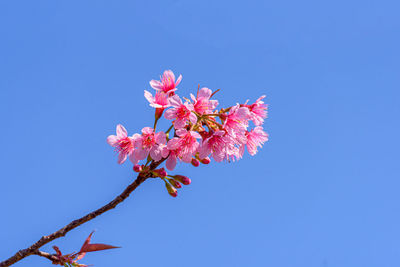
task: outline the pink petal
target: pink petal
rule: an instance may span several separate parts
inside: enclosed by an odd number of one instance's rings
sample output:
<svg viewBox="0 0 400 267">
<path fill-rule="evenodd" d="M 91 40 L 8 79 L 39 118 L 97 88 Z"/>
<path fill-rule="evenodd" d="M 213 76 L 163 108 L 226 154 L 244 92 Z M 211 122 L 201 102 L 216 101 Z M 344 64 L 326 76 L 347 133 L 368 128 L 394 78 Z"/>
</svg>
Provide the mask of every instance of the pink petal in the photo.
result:
<svg viewBox="0 0 400 267">
<path fill-rule="evenodd" d="M 211 152 L 211 148 L 208 144 L 207 142 L 205 143 L 203 143 L 203 144 L 200 148 L 198 152 L 199 152 L 199 155 L 200 159 L 203 159 L 207 157 Z"/>
<path fill-rule="evenodd" d="M 151 80 L 150 82 L 150 86 L 155 89 L 157 90 L 161 90 L 162 88 L 162 83 L 159 81 L 155 80 Z"/>
<path fill-rule="evenodd" d="M 218 106 L 219 103 L 218 100 L 209 100 L 209 109 L 213 110 L 214 109 Z"/>
<path fill-rule="evenodd" d="M 212 153 L 212 156 L 216 162 L 222 162 L 225 157 L 225 153 L 221 151 L 220 152 L 216 152 Z"/>
<path fill-rule="evenodd" d="M 196 137 L 194 138 L 201 139 L 202 138 L 200 134 L 194 131 L 190 131 L 191 136 Z"/>
<path fill-rule="evenodd" d="M 116 128 L 116 132 L 118 137 L 123 137 L 121 138 L 127 137 L 127 132 L 125 128 L 120 124 L 118 124 Z"/>
<path fill-rule="evenodd" d="M 118 140 L 117 136 L 113 135 L 111 135 L 107 137 L 107 143 L 112 146 L 114 147 L 118 141 Z"/>
<path fill-rule="evenodd" d="M 169 150 L 173 150 L 177 149 L 180 145 L 179 140 L 181 139 L 177 138 L 172 138 L 174 139 L 169 140 L 167 144 L 167 146 Z"/>
<path fill-rule="evenodd" d="M 148 151 L 143 149 L 140 147 L 136 150 L 135 151 L 135 157 L 137 160 L 141 160 L 145 159 L 148 155 Z"/>
<path fill-rule="evenodd" d="M 177 163 L 177 159 L 175 155 L 170 155 L 166 161 L 166 166 L 168 170 L 173 171 Z"/>
<path fill-rule="evenodd" d="M 165 144 L 166 142 L 166 135 L 165 133 L 161 131 L 161 132 L 156 133 L 155 136 L 155 140 L 157 144 Z"/>
<path fill-rule="evenodd" d="M 197 117 L 194 113 L 190 113 L 189 118 L 189 119 L 192 124 L 196 124 L 197 122 Z"/>
<path fill-rule="evenodd" d="M 185 129 L 178 129 L 175 131 L 176 135 L 178 135 L 180 137 L 184 136 L 189 132 Z"/>
<path fill-rule="evenodd" d="M 169 98 L 168 99 L 168 100 L 170 104 L 171 105 L 175 107 L 178 107 L 182 105 L 183 103 L 179 96 L 178 95 L 174 95 Z"/>
<path fill-rule="evenodd" d="M 198 98 L 204 98 L 209 99 L 212 93 L 212 91 L 208 88 L 205 87 L 203 88 L 199 91 Z"/>
<path fill-rule="evenodd" d="M 144 90 L 144 94 L 145 98 L 149 101 L 150 104 L 153 104 L 155 100 L 155 99 L 152 95 L 151 93 L 146 90 Z"/>
<path fill-rule="evenodd" d="M 214 135 L 219 136 L 224 136 L 225 135 L 225 131 L 219 130 L 215 132 Z"/>
<path fill-rule="evenodd" d="M 150 155 L 153 160 L 157 161 L 161 160 L 162 156 L 161 155 L 161 150 L 157 147 L 152 147 L 152 149 L 150 151 Z"/>
<path fill-rule="evenodd" d="M 170 153 L 170 152 L 167 147 L 166 145 L 162 145 L 159 147 L 162 147 L 161 154 L 163 158 L 166 158 Z"/>
<path fill-rule="evenodd" d="M 139 162 L 139 161 L 140 160 L 136 159 L 134 151 L 129 155 L 129 157 L 130 161 L 135 165 Z"/>
<path fill-rule="evenodd" d="M 120 153 L 118 156 L 118 164 L 121 164 L 125 162 L 127 158 L 127 154 L 123 153 Z"/>
<path fill-rule="evenodd" d="M 174 73 L 170 70 L 165 70 L 167 71 L 164 71 L 163 75 L 165 78 L 169 78 L 174 81 L 175 81 L 175 77 Z"/>
<path fill-rule="evenodd" d="M 177 130 L 178 129 L 185 127 L 186 123 L 186 120 L 182 119 L 178 119 L 174 122 L 174 126 Z"/>
<path fill-rule="evenodd" d="M 152 134 L 154 130 L 152 129 L 154 128 L 149 127 L 145 127 L 142 129 L 142 133 L 145 134 Z"/>
<path fill-rule="evenodd" d="M 182 79 L 182 75 L 180 75 L 176 81 L 175 84 L 175 86 L 178 86 L 180 83 Z"/>
<path fill-rule="evenodd" d="M 165 111 L 164 116 L 167 119 L 172 120 L 176 118 L 176 109 L 174 108 L 170 109 L 169 109 Z"/>
</svg>

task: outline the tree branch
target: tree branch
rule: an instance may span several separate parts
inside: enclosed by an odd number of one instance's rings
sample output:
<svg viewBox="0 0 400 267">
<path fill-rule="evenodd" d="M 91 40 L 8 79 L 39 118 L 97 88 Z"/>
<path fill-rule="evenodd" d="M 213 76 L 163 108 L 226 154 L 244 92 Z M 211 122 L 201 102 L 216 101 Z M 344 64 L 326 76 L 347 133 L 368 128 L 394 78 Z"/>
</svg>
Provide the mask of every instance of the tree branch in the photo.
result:
<svg viewBox="0 0 400 267">
<path fill-rule="evenodd" d="M 2 262 L 0 262 L 0 267 L 4 267 L 9 266 L 19 261 L 28 256 L 36 254 L 40 256 L 45 257 L 53 261 L 51 255 L 47 253 L 39 251 L 39 248 L 48 243 L 58 238 L 65 236 L 68 232 L 81 225 L 91 220 L 109 210 L 115 208 L 118 204 L 122 202 L 141 184 L 148 178 L 153 177 L 150 171 L 146 173 L 140 173 L 134 182 L 127 187 L 124 191 L 113 200 L 107 204 L 100 208 L 80 218 L 73 221 L 57 231 L 49 235 L 41 237 L 38 241 L 29 247 L 25 249 L 20 250 L 15 254 L 13 256 Z M 162 160 L 158 162 L 152 162 L 150 165 L 150 170 L 154 170 L 154 169 L 165 160 Z"/>
<path fill-rule="evenodd" d="M 34 252 L 34 254 L 39 256 L 44 257 L 50 260 L 54 264 L 58 264 L 59 262 L 59 258 L 55 256 L 57 255 L 46 253 L 47 252 L 43 252 L 39 250 L 38 250 Z"/>
</svg>

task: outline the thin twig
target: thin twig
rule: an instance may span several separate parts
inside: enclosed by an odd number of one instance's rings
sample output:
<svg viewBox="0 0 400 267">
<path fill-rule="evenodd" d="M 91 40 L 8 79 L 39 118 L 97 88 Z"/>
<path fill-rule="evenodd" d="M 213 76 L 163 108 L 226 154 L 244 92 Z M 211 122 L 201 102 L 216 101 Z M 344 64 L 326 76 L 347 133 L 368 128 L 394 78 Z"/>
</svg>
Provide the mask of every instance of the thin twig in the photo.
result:
<svg viewBox="0 0 400 267">
<path fill-rule="evenodd" d="M 59 264 L 59 258 L 54 254 L 49 254 L 49 253 L 38 250 L 33 253 L 33 254 L 43 257 L 44 257 L 50 260 L 54 264 Z"/>
<path fill-rule="evenodd" d="M 122 202 L 141 184 L 148 178 L 152 177 L 151 172 L 144 174 L 139 174 L 135 181 L 131 184 L 119 195 L 113 200 L 107 204 L 100 208 L 80 218 L 73 221 L 57 231 L 49 235 L 41 237 L 38 241 L 29 247 L 25 249 L 20 250 L 15 254 L 13 256 L 2 262 L 0 262 L 0 267 L 4 267 L 9 266 L 21 260 L 26 257 L 34 254 L 45 257 L 51 259 L 44 255 L 52 255 L 47 253 L 39 251 L 39 248 L 48 243 L 58 238 L 65 236 L 68 232 L 81 225 L 91 220 L 109 210 L 115 208 L 118 204 Z M 158 162 L 152 162 L 150 165 L 150 170 L 153 170 L 165 160 L 165 159 Z"/>
</svg>

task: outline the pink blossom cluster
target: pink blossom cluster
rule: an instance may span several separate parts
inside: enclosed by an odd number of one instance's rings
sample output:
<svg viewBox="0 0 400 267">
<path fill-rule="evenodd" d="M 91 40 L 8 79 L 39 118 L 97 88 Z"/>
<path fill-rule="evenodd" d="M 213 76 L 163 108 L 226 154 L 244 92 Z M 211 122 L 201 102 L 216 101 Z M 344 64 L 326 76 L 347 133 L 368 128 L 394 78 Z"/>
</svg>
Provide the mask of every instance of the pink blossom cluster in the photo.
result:
<svg viewBox="0 0 400 267">
<path fill-rule="evenodd" d="M 217 109 L 219 102 L 212 97 L 220 90 L 213 91 L 207 87 L 198 88 L 196 95 L 190 94 L 190 98 L 182 98 L 175 92 L 182 79 L 181 74 L 176 80 L 174 73 L 170 70 L 166 70 L 159 80 L 150 80 L 150 86 L 155 90 L 154 95 L 148 91 L 143 92 L 151 107 L 155 108 L 155 120 L 154 127 L 145 127 L 141 130 L 141 134 L 136 133 L 130 136 L 122 125 L 117 125 L 116 134 L 108 136 L 107 141 L 113 147 L 118 154 L 118 163 L 122 164 L 128 158 L 133 163 L 135 172 L 144 172 L 149 171 L 148 165 L 152 162 L 165 162 L 165 167 L 172 172 L 178 162 L 190 163 L 196 167 L 201 164 L 209 164 L 213 158 L 216 162 L 240 160 L 243 156 L 245 149 L 253 156 L 257 151 L 268 139 L 268 135 L 263 129 L 262 125 L 267 115 L 267 106 L 263 100 L 266 96 L 260 96 L 252 105 L 247 102 L 226 108 Z M 173 196 L 177 195 L 176 188 L 180 188 L 181 184 L 190 184 L 190 179 L 184 176 L 178 175 L 172 176 L 168 175 L 164 168 L 152 171 L 153 175 L 164 180 L 169 193 Z M 157 122 L 163 116 L 173 124 L 167 131 L 156 131 Z M 145 164 L 139 165 L 139 161 L 148 160 Z M 255 128 L 249 129 L 251 122 Z"/>
</svg>

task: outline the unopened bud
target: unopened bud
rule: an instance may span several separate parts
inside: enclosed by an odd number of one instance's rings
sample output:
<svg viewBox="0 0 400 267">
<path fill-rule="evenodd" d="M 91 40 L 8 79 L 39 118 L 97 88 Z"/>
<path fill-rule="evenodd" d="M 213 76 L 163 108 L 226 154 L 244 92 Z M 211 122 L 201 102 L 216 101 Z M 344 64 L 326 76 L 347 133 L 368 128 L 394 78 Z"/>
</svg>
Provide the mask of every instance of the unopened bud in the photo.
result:
<svg viewBox="0 0 400 267">
<path fill-rule="evenodd" d="M 201 163 L 205 164 L 209 164 L 211 161 L 209 157 L 207 157 L 205 158 L 200 160 L 201 162 Z"/>
<path fill-rule="evenodd" d="M 143 166 L 137 164 L 133 166 L 133 170 L 136 172 L 141 172 L 143 168 L 141 167 Z"/>
<path fill-rule="evenodd" d="M 164 168 L 159 168 L 161 169 L 154 170 L 154 171 L 159 177 L 164 178 L 167 176 L 167 173 Z"/>
<path fill-rule="evenodd" d="M 191 179 L 188 178 L 188 177 L 181 175 L 177 175 L 173 176 L 175 180 L 176 180 L 180 182 L 185 185 L 189 185 L 191 183 Z"/>
<path fill-rule="evenodd" d="M 182 187 L 181 183 L 180 183 L 177 181 L 173 179 L 168 179 L 172 186 L 179 189 L 179 188 L 183 188 Z"/>
<path fill-rule="evenodd" d="M 167 182 L 165 182 L 166 187 L 168 192 L 172 197 L 176 197 L 177 196 L 177 192 L 176 188 L 172 186 L 172 185 Z"/>
<path fill-rule="evenodd" d="M 191 161 L 191 163 L 194 167 L 198 167 L 200 164 L 200 163 L 197 159 L 193 158 Z"/>
</svg>

